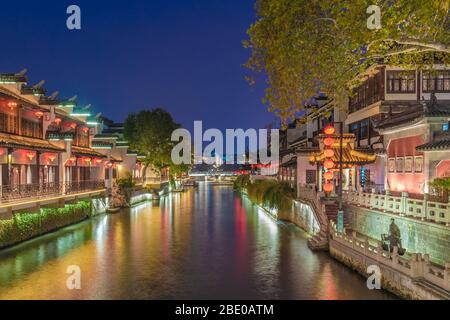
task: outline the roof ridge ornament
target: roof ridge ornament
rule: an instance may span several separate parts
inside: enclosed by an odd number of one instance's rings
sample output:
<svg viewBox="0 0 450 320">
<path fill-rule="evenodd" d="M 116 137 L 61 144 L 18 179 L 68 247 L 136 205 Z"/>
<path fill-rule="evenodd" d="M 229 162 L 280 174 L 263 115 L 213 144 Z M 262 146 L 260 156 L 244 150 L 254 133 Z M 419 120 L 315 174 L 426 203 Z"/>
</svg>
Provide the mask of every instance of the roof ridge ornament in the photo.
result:
<svg viewBox="0 0 450 320">
<path fill-rule="evenodd" d="M 26 68 L 23 69 L 19 72 L 14 74 L 16 75 L 14 76 L 25 76 L 25 75 L 28 71 L 28 69 Z"/>
</svg>

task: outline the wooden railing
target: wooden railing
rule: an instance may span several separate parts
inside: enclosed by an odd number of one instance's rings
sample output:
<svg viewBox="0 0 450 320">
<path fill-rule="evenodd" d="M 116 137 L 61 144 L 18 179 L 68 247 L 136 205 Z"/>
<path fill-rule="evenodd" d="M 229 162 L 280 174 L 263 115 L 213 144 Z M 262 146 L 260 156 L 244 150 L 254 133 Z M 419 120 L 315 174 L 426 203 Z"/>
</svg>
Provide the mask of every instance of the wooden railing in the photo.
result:
<svg viewBox="0 0 450 320">
<path fill-rule="evenodd" d="M 345 192 L 343 196 L 346 203 L 369 208 L 381 211 L 419 219 L 433 222 L 443 224 L 450 227 L 450 202 L 445 203 L 430 201 L 428 199 L 428 195 L 424 194 L 424 199 L 410 198 L 406 192 L 401 193 L 401 195 L 391 195 L 388 191 L 384 194 L 357 192 Z"/>
</svg>

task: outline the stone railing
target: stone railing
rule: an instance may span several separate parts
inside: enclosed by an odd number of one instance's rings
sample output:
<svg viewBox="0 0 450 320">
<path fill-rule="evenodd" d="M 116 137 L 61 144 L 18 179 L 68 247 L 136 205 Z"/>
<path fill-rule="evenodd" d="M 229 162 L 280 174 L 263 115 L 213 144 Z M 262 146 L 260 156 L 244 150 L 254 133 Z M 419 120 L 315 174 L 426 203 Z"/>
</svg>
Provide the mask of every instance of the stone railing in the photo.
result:
<svg viewBox="0 0 450 320">
<path fill-rule="evenodd" d="M 310 204 L 314 211 L 317 215 L 317 219 L 322 226 L 328 226 L 328 218 L 325 212 L 323 203 L 321 201 L 321 193 L 317 191 L 314 185 L 298 185 L 298 198 L 307 202 Z"/>
<path fill-rule="evenodd" d="M 105 180 L 90 180 L 88 181 L 66 182 L 67 183 L 58 182 L 34 184 L 6 185 L 0 187 L 0 203 L 6 203 L 33 198 L 42 198 L 67 194 L 81 193 L 82 192 L 100 190 L 105 188 Z"/>
<path fill-rule="evenodd" d="M 408 258 L 398 255 L 396 246 L 391 254 L 389 251 L 383 250 L 381 241 L 377 241 L 377 245 L 370 244 L 368 238 L 359 238 L 354 232 L 350 235 L 338 232 L 335 224 L 331 221 L 330 226 L 330 235 L 331 239 L 352 250 L 357 252 L 362 255 L 399 272 L 406 275 L 412 279 L 423 279 L 436 286 L 450 292 L 450 261 L 443 266 L 439 266 L 431 263 L 428 254 L 414 253 L 409 254 Z"/>
<path fill-rule="evenodd" d="M 384 194 L 357 192 L 345 192 L 343 196 L 346 203 L 353 205 L 365 207 L 385 212 L 397 214 L 401 216 L 405 216 L 433 222 L 443 224 L 450 227 L 450 202 L 444 203 L 429 201 L 427 193 L 424 195 L 424 199 L 416 199 L 409 197 L 405 191 L 399 196 L 390 195 L 388 191 Z"/>
</svg>

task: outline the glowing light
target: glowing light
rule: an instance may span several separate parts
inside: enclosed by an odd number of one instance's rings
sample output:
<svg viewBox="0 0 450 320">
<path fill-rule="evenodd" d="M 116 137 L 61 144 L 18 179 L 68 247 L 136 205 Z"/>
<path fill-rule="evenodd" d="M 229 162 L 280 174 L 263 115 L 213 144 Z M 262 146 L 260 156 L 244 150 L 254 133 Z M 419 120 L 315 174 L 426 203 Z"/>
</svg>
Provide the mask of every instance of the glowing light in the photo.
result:
<svg viewBox="0 0 450 320">
<path fill-rule="evenodd" d="M 89 157 L 87 157 L 83 159 L 85 160 L 83 161 L 87 162 L 91 162 L 92 159 Z"/>
<path fill-rule="evenodd" d="M 326 180 L 330 180 L 333 179 L 334 175 L 333 172 L 329 171 L 328 171 L 324 173 L 324 177 Z"/>
<path fill-rule="evenodd" d="M 327 169 L 332 169 L 334 166 L 334 162 L 332 160 L 328 159 L 324 161 L 324 167 Z"/>
<path fill-rule="evenodd" d="M 73 156 L 68 159 L 72 162 L 75 162 L 76 161 L 76 157 L 74 156 Z"/>
<path fill-rule="evenodd" d="M 332 146 L 334 143 L 334 139 L 330 137 L 328 137 L 324 139 L 324 144 L 327 146 Z"/>
<path fill-rule="evenodd" d="M 41 111 L 36 111 L 35 114 L 35 116 L 39 118 L 43 117 L 44 113 Z"/>
<path fill-rule="evenodd" d="M 61 118 L 55 118 L 54 122 L 58 125 L 60 125 L 61 121 L 62 122 Z"/>
<path fill-rule="evenodd" d="M 76 123 L 71 123 L 70 126 L 72 129 L 76 129 L 77 125 Z"/>
<path fill-rule="evenodd" d="M 35 156 L 35 153 L 33 152 L 27 152 L 26 155 L 30 162 L 31 161 L 32 161 Z"/>
<path fill-rule="evenodd" d="M 331 149 L 326 149 L 324 152 L 325 157 L 330 158 L 332 158 L 334 155 L 334 151 Z"/>
<path fill-rule="evenodd" d="M 327 183 L 323 185 L 323 188 L 325 192 L 329 192 L 328 193 L 333 191 L 334 187 L 332 183 Z"/>
<path fill-rule="evenodd" d="M 324 129 L 324 133 L 330 135 L 334 134 L 335 132 L 335 128 L 331 125 L 327 125 Z"/>
<path fill-rule="evenodd" d="M 89 132 L 89 128 L 85 127 L 82 129 L 84 133 L 88 133 Z"/>
<path fill-rule="evenodd" d="M 100 164 L 104 161 L 101 159 L 97 159 L 94 161 L 98 164 Z"/>
<path fill-rule="evenodd" d="M 56 155 L 52 154 L 51 154 L 46 157 L 52 162 L 56 159 Z"/>
<path fill-rule="evenodd" d="M 17 102 L 13 101 L 11 101 L 7 103 L 7 106 L 12 109 L 16 107 L 17 107 Z"/>
</svg>

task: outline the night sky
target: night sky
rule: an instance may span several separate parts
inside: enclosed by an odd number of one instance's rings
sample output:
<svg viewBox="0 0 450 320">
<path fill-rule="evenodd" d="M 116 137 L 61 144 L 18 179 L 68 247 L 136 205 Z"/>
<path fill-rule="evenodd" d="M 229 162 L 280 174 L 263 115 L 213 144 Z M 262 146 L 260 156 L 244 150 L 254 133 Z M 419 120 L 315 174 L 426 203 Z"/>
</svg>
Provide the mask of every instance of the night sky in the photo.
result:
<svg viewBox="0 0 450 320">
<path fill-rule="evenodd" d="M 58 90 L 61 98 L 69 98 L 76 94 L 80 105 L 92 104 L 94 110 L 122 123 L 128 113 L 145 108 L 162 107 L 171 112 L 176 121 L 191 130 L 194 120 L 203 120 L 205 128 L 262 128 L 275 119 L 261 102 L 263 94 L 263 83 L 251 88 L 243 78 L 248 72 L 242 65 L 251 53 L 242 47 L 241 41 L 246 38 L 246 30 L 255 19 L 254 0 L 221 0 L 71 1 L 26 1 L 2 1 L 0 16 L 3 44 L 0 53 L 0 72 L 16 72 L 27 66 L 30 85 L 45 78 L 48 94 Z M 66 8 L 71 4 L 80 5 L 82 13 L 82 31 L 71 31 L 66 28 Z"/>
</svg>

